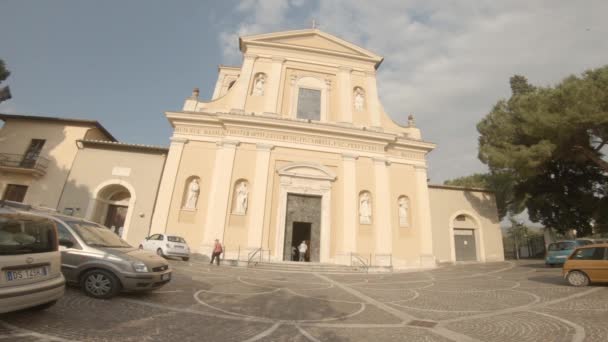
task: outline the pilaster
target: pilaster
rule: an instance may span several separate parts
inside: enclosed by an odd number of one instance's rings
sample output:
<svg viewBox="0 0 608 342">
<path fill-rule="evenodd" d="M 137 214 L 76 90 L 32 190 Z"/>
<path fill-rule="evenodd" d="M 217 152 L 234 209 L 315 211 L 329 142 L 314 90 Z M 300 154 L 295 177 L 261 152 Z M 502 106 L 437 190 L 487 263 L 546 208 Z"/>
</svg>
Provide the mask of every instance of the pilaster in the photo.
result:
<svg viewBox="0 0 608 342">
<path fill-rule="evenodd" d="M 271 151 L 274 146 L 265 144 L 256 144 L 256 153 L 255 174 L 252 186 L 252 197 L 250 203 L 248 230 L 248 249 L 252 250 L 258 248 L 262 247 L 262 240 L 264 221 L 264 216 L 266 209 L 266 197 L 268 182 L 268 174 L 270 157 Z"/>
<path fill-rule="evenodd" d="M 351 76 L 352 68 L 346 67 L 339 67 L 338 79 L 339 97 L 339 110 L 341 114 L 340 119 L 341 122 L 350 123 L 352 124 L 353 120 L 353 110 L 352 89 Z"/>
<path fill-rule="evenodd" d="M 232 191 L 231 183 L 235 153 L 239 142 L 229 140 L 225 140 L 217 143 L 218 148 L 216 152 L 212 177 L 211 178 L 211 187 L 208 195 L 208 203 L 204 229 L 204 235 L 200 250 L 201 254 L 209 254 L 213 245 L 215 239 L 223 240 L 226 222 L 229 198 Z"/>
<path fill-rule="evenodd" d="M 183 152 L 184 146 L 188 141 L 188 139 L 173 137 L 170 145 L 162 176 L 162 179 L 158 191 L 156 205 L 154 210 L 154 214 L 151 225 L 150 234 L 160 233 L 164 233 L 166 229 L 169 212 L 171 206 L 171 202 L 175 188 L 175 183 L 179 166 Z"/>
<path fill-rule="evenodd" d="M 243 111 L 245 107 L 246 100 L 248 96 L 249 85 L 250 85 L 252 76 L 254 63 L 257 58 L 257 55 L 245 53 L 243 63 L 241 70 L 241 73 L 234 86 L 233 85 L 234 101 L 234 107 L 230 109 L 233 109 Z"/>
<path fill-rule="evenodd" d="M 343 197 L 342 201 L 343 206 L 342 210 L 343 220 L 343 244 L 342 248 L 344 253 L 353 253 L 357 251 L 357 213 L 358 211 L 356 206 L 357 202 L 356 183 L 356 161 L 359 157 L 354 154 L 344 153 L 342 156 L 342 162 L 343 176 L 342 174 Z"/>
<path fill-rule="evenodd" d="M 416 192 L 417 216 L 414 224 L 415 228 L 419 230 L 420 242 L 419 241 L 420 251 L 420 262 L 421 266 L 436 266 L 435 258 L 433 254 L 432 228 L 431 223 L 430 202 L 427 179 L 427 170 L 425 166 L 415 166 Z"/>
<path fill-rule="evenodd" d="M 277 113 L 280 83 L 281 83 L 283 66 L 285 59 L 281 57 L 272 57 L 271 71 L 267 83 L 267 88 L 265 93 L 264 112 L 269 113 Z"/>
<path fill-rule="evenodd" d="M 365 72 L 366 78 L 366 89 L 368 104 L 368 112 L 371 117 L 371 127 L 381 127 L 381 116 L 378 95 L 376 77 L 376 73 L 371 71 Z"/>
<path fill-rule="evenodd" d="M 392 227 L 391 212 L 390 179 L 388 169 L 387 160 L 382 158 L 373 158 L 375 182 L 375 196 L 372 197 L 374 209 L 373 223 L 376 233 L 376 247 L 375 249 L 377 254 L 392 254 Z"/>
</svg>

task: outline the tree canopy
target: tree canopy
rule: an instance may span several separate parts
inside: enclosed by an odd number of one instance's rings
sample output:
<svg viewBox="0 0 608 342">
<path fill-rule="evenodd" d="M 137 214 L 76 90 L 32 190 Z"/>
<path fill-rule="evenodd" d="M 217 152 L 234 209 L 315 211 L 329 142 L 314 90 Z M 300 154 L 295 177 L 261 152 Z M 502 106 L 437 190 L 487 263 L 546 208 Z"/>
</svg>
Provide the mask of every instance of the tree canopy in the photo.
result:
<svg viewBox="0 0 608 342">
<path fill-rule="evenodd" d="M 6 67 L 4 62 L 1 58 L 0 61 L 0 84 L 9 77 L 10 73 L 10 72 Z M 0 88 L 0 102 L 2 102 L 11 98 L 10 91 L 8 86 L 7 86 Z"/>
<path fill-rule="evenodd" d="M 516 212 L 526 207 L 532 220 L 561 231 L 574 229 L 583 234 L 590 233 L 593 228 L 606 229 L 607 218 L 608 164 L 605 159 L 606 147 L 608 140 L 608 65 L 601 68 L 587 71 L 580 76 L 570 76 L 555 86 L 541 87 L 530 85 L 524 76 L 516 75 L 510 79 L 512 95 L 509 99 L 498 101 L 491 111 L 477 126 L 479 133 L 479 159 L 490 168 L 490 178 L 502 175 L 511 192 L 506 196 L 505 211 Z"/>
</svg>

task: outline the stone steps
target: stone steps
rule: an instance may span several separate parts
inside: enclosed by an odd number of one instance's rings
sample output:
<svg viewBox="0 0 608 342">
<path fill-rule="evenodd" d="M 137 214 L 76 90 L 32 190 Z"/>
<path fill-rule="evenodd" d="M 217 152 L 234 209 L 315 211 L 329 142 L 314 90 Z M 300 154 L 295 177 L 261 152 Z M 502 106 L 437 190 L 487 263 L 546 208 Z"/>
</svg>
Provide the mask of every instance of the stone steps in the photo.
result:
<svg viewBox="0 0 608 342">
<path fill-rule="evenodd" d="M 261 270 L 295 272 L 308 272 L 331 273 L 355 273 L 378 272 L 389 272 L 392 270 L 387 267 L 375 267 L 367 268 L 359 266 L 353 266 L 333 264 L 328 264 L 304 262 L 252 262 L 248 267 Z"/>
</svg>

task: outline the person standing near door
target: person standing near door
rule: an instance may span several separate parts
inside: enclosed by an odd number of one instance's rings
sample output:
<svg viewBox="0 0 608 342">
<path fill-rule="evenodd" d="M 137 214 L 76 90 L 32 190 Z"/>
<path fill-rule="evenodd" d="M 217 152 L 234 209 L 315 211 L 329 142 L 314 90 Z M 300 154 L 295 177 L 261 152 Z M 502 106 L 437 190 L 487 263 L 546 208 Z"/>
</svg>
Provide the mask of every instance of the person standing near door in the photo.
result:
<svg viewBox="0 0 608 342">
<path fill-rule="evenodd" d="M 306 245 L 305 241 L 302 241 L 300 245 L 298 246 L 299 256 L 299 260 L 300 262 L 305 261 L 306 251 L 307 253 L 308 248 L 307 243 Z"/>
<path fill-rule="evenodd" d="M 218 267 L 220 264 L 220 256 L 223 251 L 223 249 L 221 243 L 220 244 L 219 239 L 215 239 L 215 243 L 214 248 L 212 253 L 212 257 L 210 263 L 211 264 L 213 264 L 214 260 L 215 258 Z"/>
</svg>

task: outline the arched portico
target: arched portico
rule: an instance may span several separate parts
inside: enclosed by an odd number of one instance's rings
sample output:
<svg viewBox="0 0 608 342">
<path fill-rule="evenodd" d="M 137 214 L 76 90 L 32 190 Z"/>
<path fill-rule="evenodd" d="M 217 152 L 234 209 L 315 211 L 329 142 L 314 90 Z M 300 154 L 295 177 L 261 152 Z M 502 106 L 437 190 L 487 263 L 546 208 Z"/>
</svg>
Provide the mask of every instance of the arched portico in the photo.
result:
<svg viewBox="0 0 608 342">
<path fill-rule="evenodd" d="M 119 234 L 123 239 L 127 239 L 130 225 L 136 202 L 136 194 L 132 185 L 124 180 L 114 179 L 103 182 L 97 186 L 93 193 L 93 197 L 90 200 L 86 215 L 87 219 L 107 226 Z M 120 226 L 122 223 L 122 230 Z"/>
</svg>

